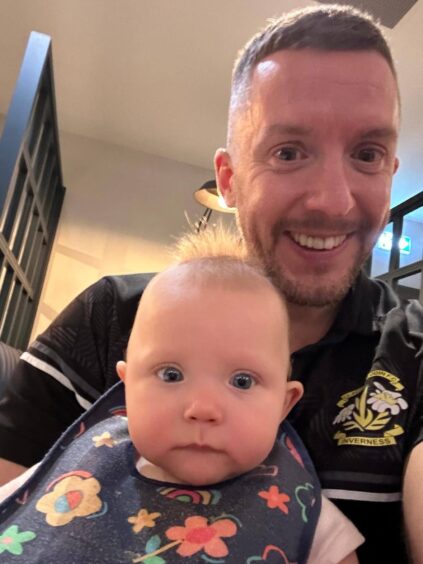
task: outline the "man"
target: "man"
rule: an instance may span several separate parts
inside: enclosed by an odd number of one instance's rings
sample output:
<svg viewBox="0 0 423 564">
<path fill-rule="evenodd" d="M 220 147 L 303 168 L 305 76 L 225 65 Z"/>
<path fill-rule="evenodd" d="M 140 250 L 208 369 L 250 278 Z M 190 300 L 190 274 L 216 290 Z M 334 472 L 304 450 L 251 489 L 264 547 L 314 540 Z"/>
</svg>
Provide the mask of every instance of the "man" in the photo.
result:
<svg viewBox="0 0 423 564">
<path fill-rule="evenodd" d="M 396 148 L 400 109 L 397 82 L 390 52 L 378 27 L 369 18 L 352 9 L 326 6 L 289 14 L 252 39 L 241 54 L 234 71 L 229 118 L 228 148 L 216 153 L 216 169 L 219 187 L 228 204 L 238 208 L 238 223 L 251 253 L 260 259 L 288 301 L 292 329 L 291 344 L 294 377 L 304 383 L 305 395 L 291 417 L 311 453 L 325 492 L 354 521 L 367 540 L 359 554 L 360 562 L 407 562 L 402 529 L 402 499 L 409 541 L 415 562 L 423 562 L 422 524 L 423 486 L 420 476 L 423 465 L 423 371 L 422 367 L 423 313 L 419 303 L 402 304 L 384 284 L 369 280 L 359 271 L 387 220 L 392 176 L 397 169 Z M 16 375 L 16 386 L 1 404 L 0 456 L 11 462 L 4 462 L 2 468 L 9 476 L 37 460 L 63 428 L 116 379 L 114 365 L 125 346 L 143 281 L 137 276 L 104 279 L 81 295 L 35 343 L 24 356 Z"/>
</svg>

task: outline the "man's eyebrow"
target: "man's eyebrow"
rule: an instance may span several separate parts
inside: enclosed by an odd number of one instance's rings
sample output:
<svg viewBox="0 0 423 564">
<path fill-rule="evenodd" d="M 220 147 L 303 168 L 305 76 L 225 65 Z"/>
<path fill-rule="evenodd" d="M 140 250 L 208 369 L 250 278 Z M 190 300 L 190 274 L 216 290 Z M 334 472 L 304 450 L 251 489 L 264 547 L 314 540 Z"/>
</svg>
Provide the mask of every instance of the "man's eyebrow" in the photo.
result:
<svg viewBox="0 0 423 564">
<path fill-rule="evenodd" d="M 274 135 L 305 135 L 309 134 L 313 129 L 295 124 L 285 123 L 287 124 L 273 124 L 265 127 L 262 133 L 262 137 L 266 137 Z"/>
<path fill-rule="evenodd" d="M 396 140 L 398 137 L 398 133 L 396 129 L 391 127 L 383 127 L 381 128 L 374 128 L 369 130 L 365 130 L 360 133 L 359 137 L 362 139 L 389 139 Z"/>
<path fill-rule="evenodd" d="M 288 124 L 274 124 L 267 126 L 263 129 L 263 136 L 268 136 L 276 134 L 306 135 L 312 132 L 312 128 L 307 127 L 295 124 Z M 359 136 L 365 138 L 371 137 L 376 138 L 398 138 L 398 131 L 394 128 L 389 126 L 385 127 L 367 129 L 360 132 Z"/>
<path fill-rule="evenodd" d="M 264 127 L 259 135 L 257 148 L 266 145 L 268 139 L 276 136 L 286 136 L 284 135 L 303 137 L 311 134 L 313 130 L 309 127 L 291 123 L 276 123 Z M 356 133 L 355 138 L 362 141 L 373 140 L 396 141 L 398 137 L 398 132 L 395 127 L 388 126 L 384 127 L 377 127 L 369 129 L 364 129 Z"/>
</svg>

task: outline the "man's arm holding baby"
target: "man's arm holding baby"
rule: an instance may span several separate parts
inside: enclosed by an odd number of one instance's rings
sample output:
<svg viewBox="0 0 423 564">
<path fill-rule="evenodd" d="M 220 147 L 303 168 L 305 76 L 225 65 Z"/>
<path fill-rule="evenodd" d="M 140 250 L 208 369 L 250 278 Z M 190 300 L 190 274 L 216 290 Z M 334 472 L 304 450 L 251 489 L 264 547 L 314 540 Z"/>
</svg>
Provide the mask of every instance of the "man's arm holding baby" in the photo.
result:
<svg viewBox="0 0 423 564">
<path fill-rule="evenodd" d="M 117 380 L 115 369 L 116 361 L 121 359 L 139 299 L 147 280 L 144 275 L 129 275 L 118 277 L 106 277 L 84 291 L 68 305 L 43 334 L 39 336 L 19 361 L 10 382 L 0 399 L 0 484 L 6 483 L 40 460 L 64 430 L 107 389 Z"/>
<path fill-rule="evenodd" d="M 20 359 L 14 373 L 2 395 L 0 405 L 0 484 L 6 483 L 40 460 L 60 435 L 85 409 L 77 402 L 74 391 L 67 387 L 64 375 L 51 363 L 36 357 L 36 353 L 31 347 L 26 354 L 31 362 Z M 57 380 L 59 373 L 63 382 Z M 35 366 L 36 361 L 40 366 Z M 48 370 L 55 375 L 50 374 Z"/>
<path fill-rule="evenodd" d="M 410 553 L 413 564 L 423 564 L 423 460 L 423 442 L 421 442 L 413 448 L 406 464 L 403 491 L 403 505 L 405 522 Z"/>
</svg>

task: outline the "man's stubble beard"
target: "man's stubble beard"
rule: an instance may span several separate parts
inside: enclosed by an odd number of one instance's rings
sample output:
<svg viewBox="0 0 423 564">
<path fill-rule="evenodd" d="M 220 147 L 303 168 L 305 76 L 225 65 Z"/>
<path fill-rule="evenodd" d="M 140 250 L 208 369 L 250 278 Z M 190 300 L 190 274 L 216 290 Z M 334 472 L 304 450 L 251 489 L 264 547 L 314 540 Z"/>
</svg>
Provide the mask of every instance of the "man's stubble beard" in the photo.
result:
<svg viewBox="0 0 423 564">
<path fill-rule="evenodd" d="M 278 289 L 289 303 L 300 306 L 313 307 L 321 307 L 337 305 L 341 302 L 348 292 L 357 277 L 362 265 L 365 261 L 368 255 L 346 273 L 346 275 L 335 284 L 319 286 L 319 274 L 314 275 L 314 280 L 310 278 L 309 284 L 305 284 L 298 280 L 291 279 L 278 264 L 269 257 L 263 264 L 267 274 Z"/>
<path fill-rule="evenodd" d="M 309 282 L 305 284 L 298 279 L 292 279 L 277 259 L 276 250 L 279 234 L 284 230 L 282 221 L 272 229 L 272 244 L 269 250 L 265 249 L 254 225 L 248 230 L 244 228 L 238 212 L 236 218 L 238 228 L 243 238 L 249 253 L 260 263 L 273 283 L 289 303 L 300 306 L 313 307 L 323 307 L 337 305 L 342 301 L 355 281 L 360 271 L 373 249 L 374 243 L 370 245 L 370 249 L 366 249 L 362 243 L 353 264 L 342 277 L 330 285 L 319 285 L 319 273 L 309 278 Z M 358 227 L 364 234 L 368 226 L 364 224 Z M 388 217 L 386 217 L 379 232 L 380 233 L 386 224 Z M 376 235 L 374 242 L 378 239 Z"/>
</svg>

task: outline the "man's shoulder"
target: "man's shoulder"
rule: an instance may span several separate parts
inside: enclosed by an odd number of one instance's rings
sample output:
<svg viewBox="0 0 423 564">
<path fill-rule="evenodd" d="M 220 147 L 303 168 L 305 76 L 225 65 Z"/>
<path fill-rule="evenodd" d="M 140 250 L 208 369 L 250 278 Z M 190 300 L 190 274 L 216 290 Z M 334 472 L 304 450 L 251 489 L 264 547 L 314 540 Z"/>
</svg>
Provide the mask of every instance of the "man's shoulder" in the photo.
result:
<svg viewBox="0 0 423 564">
<path fill-rule="evenodd" d="M 125 332 L 132 327 L 134 316 L 138 306 L 139 301 L 144 290 L 155 273 L 139 273 L 135 274 L 115 275 L 106 276 L 101 279 L 91 287 L 87 298 L 93 300 L 94 310 L 106 311 L 106 315 L 112 314 L 116 319 L 120 328 Z"/>
<path fill-rule="evenodd" d="M 419 300 L 406 298 L 401 297 L 399 293 L 385 282 L 377 279 L 370 279 L 369 282 L 373 290 L 374 318 L 381 324 L 381 328 L 385 328 L 386 323 L 390 327 L 390 322 L 402 325 L 403 330 L 422 333 L 423 329 L 423 305 Z"/>
<path fill-rule="evenodd" d="M 62 310 L 45 332 L 37 337 L 36 341 L 55 350 L 68 351 L 70 341 L 78 351 L 77 343 L 91 341 L 126 343 L 142 293 L 153 274 L 126 274 L 122 275 L 105 276 L 84 290 Z"/>
<path fill-rule="evenodd" d="M 402 323 L 402 330 L 408 329 L 421 332 L 423 329 L 423 304 L 416 299 L 403 298 L 398 291 L 384 281 L 383 280 L 361 276 L 358 281 L 357 288 L 352 301 L 355 307 L 361 310 L 367 314 L 371 313 L 373 326 L 373 330 L 383 331 L 393 323 Z"/>
<path fill-rule="evenodd" d="M 105 276 L 87 288 L 80 296 L 88 295 L 100 299 L 106 295 L 117 301 L 125 302 L 134 298 L 139 298 L 150 280 L 154 277 L 155 273 L 136 273 L 134 274 L 112 275 Z"/>
</svg>

